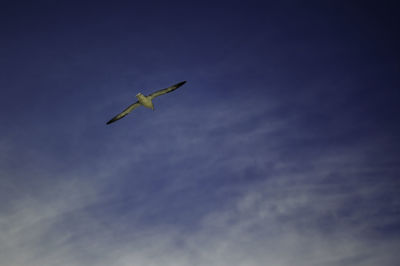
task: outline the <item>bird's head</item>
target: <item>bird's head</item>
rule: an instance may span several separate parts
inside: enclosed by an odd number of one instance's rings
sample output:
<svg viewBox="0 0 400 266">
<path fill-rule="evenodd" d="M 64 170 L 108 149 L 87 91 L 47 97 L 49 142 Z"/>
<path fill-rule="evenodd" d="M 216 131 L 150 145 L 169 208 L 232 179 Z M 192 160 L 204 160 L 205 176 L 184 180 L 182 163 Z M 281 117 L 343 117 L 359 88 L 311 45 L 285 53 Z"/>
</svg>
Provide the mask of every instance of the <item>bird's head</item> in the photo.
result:
<svg viewBox="0 0 400 266">
<path fill-rule="evenodd" d="M 143 98 L 144 95 L 143 94 L 139 92 L 139 93 L 136 94 L 136 98 L 141 99 L 139 98 Z"/>
</svg>

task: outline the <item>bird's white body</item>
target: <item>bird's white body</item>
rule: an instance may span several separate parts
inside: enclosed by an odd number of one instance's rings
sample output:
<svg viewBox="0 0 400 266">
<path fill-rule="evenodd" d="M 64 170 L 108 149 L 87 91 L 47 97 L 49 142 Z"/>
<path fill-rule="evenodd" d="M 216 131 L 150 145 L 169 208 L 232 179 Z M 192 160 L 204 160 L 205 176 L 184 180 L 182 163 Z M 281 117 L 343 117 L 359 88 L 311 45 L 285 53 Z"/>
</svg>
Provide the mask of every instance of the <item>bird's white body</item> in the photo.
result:
<svg viewBox="0 0 400 266">
<path fill-rule="evenodd" d="M 138 98 L 139 103 L 143 105 L 143 106 L 151 109 L 154 110 L 154 106 L 152 102 L 151 97 L 149 96 L 146 97 L 146 96 L 140 93 L 139 92 L 136 96 L 137 100 Z"/>
</svg>

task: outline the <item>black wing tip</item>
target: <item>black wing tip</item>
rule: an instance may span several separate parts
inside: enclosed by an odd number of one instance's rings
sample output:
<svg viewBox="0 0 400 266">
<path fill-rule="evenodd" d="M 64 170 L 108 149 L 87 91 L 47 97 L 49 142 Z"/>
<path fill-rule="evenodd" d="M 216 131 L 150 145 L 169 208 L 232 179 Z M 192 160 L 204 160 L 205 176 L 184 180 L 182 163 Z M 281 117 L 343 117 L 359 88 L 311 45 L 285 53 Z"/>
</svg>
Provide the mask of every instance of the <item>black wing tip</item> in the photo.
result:
<svg viewBox="0 0 400 266">
<path fill-rule="evenodd" d="M 185 84 L 187 81 L 183 81 L 181 82 L 180 82 L 174 86 L 176 86 L 179 87 Z"/>
<path fill-rule="evenodd" d="M 107 125 L 112 123 L 118 120 L 119 119 L 114 119 L 114 118 L 110 120 L 106 123 Z"/>
</svg>

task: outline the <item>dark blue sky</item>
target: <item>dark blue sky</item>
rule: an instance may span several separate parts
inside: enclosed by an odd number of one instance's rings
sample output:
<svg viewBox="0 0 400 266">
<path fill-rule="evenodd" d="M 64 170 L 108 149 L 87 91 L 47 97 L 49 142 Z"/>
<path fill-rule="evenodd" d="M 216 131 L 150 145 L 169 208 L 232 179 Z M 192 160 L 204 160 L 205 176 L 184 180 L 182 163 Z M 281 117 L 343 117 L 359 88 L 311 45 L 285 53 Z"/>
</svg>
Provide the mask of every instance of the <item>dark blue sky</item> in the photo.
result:
<svg viewBox="0 0 400 266">
<path fill-rule="evenodd" d="M 0 6 L 0 116 L 0 261 L 6 265 L 175 265 L 319 265 L 397 265 L 400 240 L 399 156 L 400 140 L 399 116 L 400 62 L 399 9 L 385 1 L 357 3 L 353 1 L 200 2 L 166 2 L 162 3 L 43 1 L 28 3 L 10 2 Z M 187 79 L 186 84 L 174 92 L 154 100 L 155 111 L 141 107 L 116 123 L 105 125 L 107 121 L 134 101 L 137 93 L 147 94 Z"/>
</svg>

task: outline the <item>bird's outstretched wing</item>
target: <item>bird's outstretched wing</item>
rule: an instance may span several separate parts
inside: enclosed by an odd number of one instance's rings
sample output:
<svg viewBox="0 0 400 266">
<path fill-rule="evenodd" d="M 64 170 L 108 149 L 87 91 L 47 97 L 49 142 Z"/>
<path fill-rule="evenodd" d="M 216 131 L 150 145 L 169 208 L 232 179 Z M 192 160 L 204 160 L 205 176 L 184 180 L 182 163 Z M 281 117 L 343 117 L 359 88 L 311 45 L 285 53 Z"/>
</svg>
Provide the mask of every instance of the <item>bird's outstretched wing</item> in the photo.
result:
<svg viewBox="0 0 400 266">
<path fill-rule="evenodd" d="M 123 111 L 119 114 L 114 117 L 105 124 L 109 124 L 114 122 L 124 117 L 128 114 L 133 110 L 141 105 L 138 101 L 129 106 Z"/>
<path fill-rule="evenodd" d="M 147 96 L 151 98 L 151 100 L 158 96 L 171 92 L 175 90 L 181 86 L 186 83 L 186 81 L 182 81 L 182 82 L 176 84 L 164 89 L 162 89 L 153 93 Z"/>
</svg>

